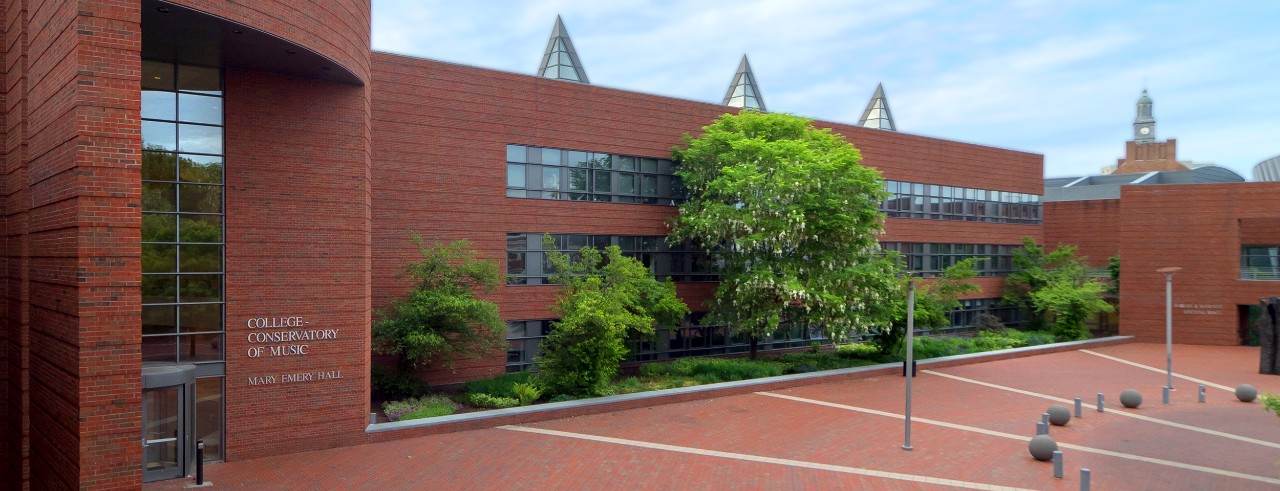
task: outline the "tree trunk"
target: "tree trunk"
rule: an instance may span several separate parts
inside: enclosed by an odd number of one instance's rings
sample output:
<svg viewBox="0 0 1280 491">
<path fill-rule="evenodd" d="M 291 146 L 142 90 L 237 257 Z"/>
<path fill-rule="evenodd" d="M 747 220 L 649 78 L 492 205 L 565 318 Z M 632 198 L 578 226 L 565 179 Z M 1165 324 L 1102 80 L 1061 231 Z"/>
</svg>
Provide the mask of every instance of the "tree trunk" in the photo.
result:
<svg viewBox="0 0 1280 491">
<path fill-rule="evenodd" d="M 758 342 L 758 338 L 754 334 L 749 337 L 749 360 L 757 360 Z"/>
</svg>

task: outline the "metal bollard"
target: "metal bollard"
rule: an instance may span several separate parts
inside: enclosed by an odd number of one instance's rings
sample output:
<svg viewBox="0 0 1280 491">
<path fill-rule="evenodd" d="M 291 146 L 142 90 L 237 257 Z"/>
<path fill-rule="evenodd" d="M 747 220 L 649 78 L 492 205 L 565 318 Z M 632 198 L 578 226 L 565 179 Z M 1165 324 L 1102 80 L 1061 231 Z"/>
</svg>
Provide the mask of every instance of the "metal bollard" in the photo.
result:
<svg viewBox="0 0 1280 491">
<path fill-rule="evenodd" d="M 1082 398 L 1076 397 L 1074 400 L 1074 418 L 1082 418 Z"/>
<path fill-rule="evenodd" d="M 1036 435 L 1048 435 L 1049 433 L 1048 423 L 1042 422 L 1036 422 Z"/>
<path fill-rule="evenodd" d="M 377 422 L 377 413 L 375 412 L 371 412 L 370 415 L 370 424 L 376 424 Z"/>
<path fill-rule="evenodd" d="M 1055 478 L 1062 479 L 1063 477 L 1063 455 L 1061 451 L 1057 451 L 1055 450 L 1052 455 L 1053 467 L 1053 474 Z"/>
<path fill-rule="evenodd" d="M 1170 404 L 1170 387 L 1163 387 L 1162 394 L 1162 403 L 1166 405 Z"/>
<path fill-rule="evenodd" d="M 203 469 L 204 455 L 204 443 L 201 439 L 196 442 L 196 471 L 195 484 L 200 486 L 204 485 Z"/>
<path fill-rule="evenodd" d="M 1050 420 L 1050 414 L 1046 412 L 1042 414 L 1041 422 L 1046 423 L 1044 424 L 1049 424 Z"/>
<path fill-rule="evenodd" d="M 1104 412 L 1104 393 L 1097 393 L 1097 412 Z"/>
<path fill-rule="evenodd" d="M 1205 385 L 1201 384 L 1198 390 L 1198 400 L 1201 404 L 1206 402 L 1206 397 Z"/>
<path fill-rule="evenodd" d="M 1090 478 L 1091 480 L 1091 470 L 1087 468 L 1081 468 L 1080 473 L 1080 491 L 1090 491 L 1091 487 Z"/>
</svg>

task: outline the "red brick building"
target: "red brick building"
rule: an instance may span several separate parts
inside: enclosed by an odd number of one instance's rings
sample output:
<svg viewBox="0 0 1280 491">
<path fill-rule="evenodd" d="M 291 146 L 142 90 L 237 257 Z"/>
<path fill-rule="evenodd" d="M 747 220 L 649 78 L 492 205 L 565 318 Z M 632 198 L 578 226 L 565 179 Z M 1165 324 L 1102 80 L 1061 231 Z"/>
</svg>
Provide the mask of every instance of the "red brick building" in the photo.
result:
<svg viewBox="0 0 1280 491">
<path fill-rule="evenodd" d="M 541 284 L 538 236 L 555 233 L 564 245 L 618 243 L 677 281 L 678 291 L 697 310 L 714 285 L 704 257 L 661 242 L 680 195 L 670 176 L 670 147 L 732 107 L 765 107 L 746 59 L 721 105 L 591 86 L 559 22 L 538 77 L 369 51 L 369 1 L 147 1 L 5 2 L 3 61 L 3 270 L 0 341 L 0 468 L 5 488 L 137 488 L 145 480 L 172 478 L 189 472 L 197 439 L 205 442 L 207 460 L 235 460 L 366 442 L 368 422 L 371 312 L 405 291 L 394 275 L 415 253 L 405 231 L 438 241 L 466 238 L 505 267 L 509 282 L 492 297 L 512 324 L 512 351 L 462 366 L 456 373 L 423 373 L 438 384 L 526 368 L 549 313 L 554 287 Z M 889 182 L 885 245 L 908 253 L 917 271 L 934 271 L 969 256 L 994 257 L 962 317 L 993 305 L 1010 250 L 1025 236 L 1040 237 L 1041 155 L 820 121 L 845 136 Z M 690 325 L 637 352 L 652 359 L 735 349 L 730 335 Z M 774 348 L 809 342 L 805 332 L 770 339 Z"/>
<path fill-rule="evenodd" d="M 1183 268 L 1173 276 L 1173 338 L 1175 343 L 1233 345 L 1249 343 L 1250 306 L 1256 306 L 1261 298 L 1280 294 L 1280 183 L 1266 182 L 1246 183 L 1240 175 L 1217 166 L 1193 166 L 1188 170 L 1174 158 L 1174 141 L 1154 142 L 1155 121 L 1151 117 L 1151 100 L 1143 93 L 1135 122 L 1135 141 L 1126 142 L 1127 156 L 1113 175 L 1046 179 L 1044 214 L 1044 239 L 1047 246 L 1074 245 L 1092 268 L 1106 268 L 1110 257 L 1120 257 L 1120 285 L 1118 303 L 1118 333 L 1147 341 L 1165 340 L 1165 276 L 1155 270 L 1167 267 Z"/>
</svg>

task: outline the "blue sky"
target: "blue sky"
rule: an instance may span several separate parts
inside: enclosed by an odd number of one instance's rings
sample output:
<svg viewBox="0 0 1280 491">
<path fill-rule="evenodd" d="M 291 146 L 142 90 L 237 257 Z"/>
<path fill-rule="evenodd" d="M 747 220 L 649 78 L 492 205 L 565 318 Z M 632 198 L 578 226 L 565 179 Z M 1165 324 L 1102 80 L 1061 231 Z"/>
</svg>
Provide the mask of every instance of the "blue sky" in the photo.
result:
<svg viewBox="0 0 1280 491">
<path fill-rule="evenodd" d="M 883 82 L 899 131 L 1044 154 L 1047 177 L 1094 174 L 1123 155 L 1125 141 L 1131 139 L 1134 104 L 1145 84 L 1155 102 L 1158 139 L 1178 138 L 1179 159 L 1222 165 L 1250 178 L 1252 165 L 1280 153 L 1280 2 L 1267 0 L 1198 2 L 1134 1 L 822 1 L 710 0 L 675 2 L 545 0 L 536 2 L 400 0 L 373 0 L 373 49 L 519 73 L 534 73 L 556 15 L 561 14 L 593 84 L 719 104 L 742 54 L 747 53 L 769 110 L 833 121 L 856 122 L 878 82 Z"/>
</svg>

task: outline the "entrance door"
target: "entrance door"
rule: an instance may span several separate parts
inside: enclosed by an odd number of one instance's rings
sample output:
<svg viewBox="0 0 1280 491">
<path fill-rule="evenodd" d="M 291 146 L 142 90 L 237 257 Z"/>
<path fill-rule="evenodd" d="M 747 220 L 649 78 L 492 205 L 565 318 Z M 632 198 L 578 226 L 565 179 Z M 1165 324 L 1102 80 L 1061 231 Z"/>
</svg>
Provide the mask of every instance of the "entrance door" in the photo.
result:
<svg viewBox="0 0 1280 491">
<path fill-rule="evenodd" d="M 187 456 L 185 443 L 187 439 L 186 396 L 184 392 L 186 385 L 171 386 L 144 390 L 142 399 L 143 415 L 143 478 L 144 482 L 182 477 L 185 473 Z"/>
</svg>

